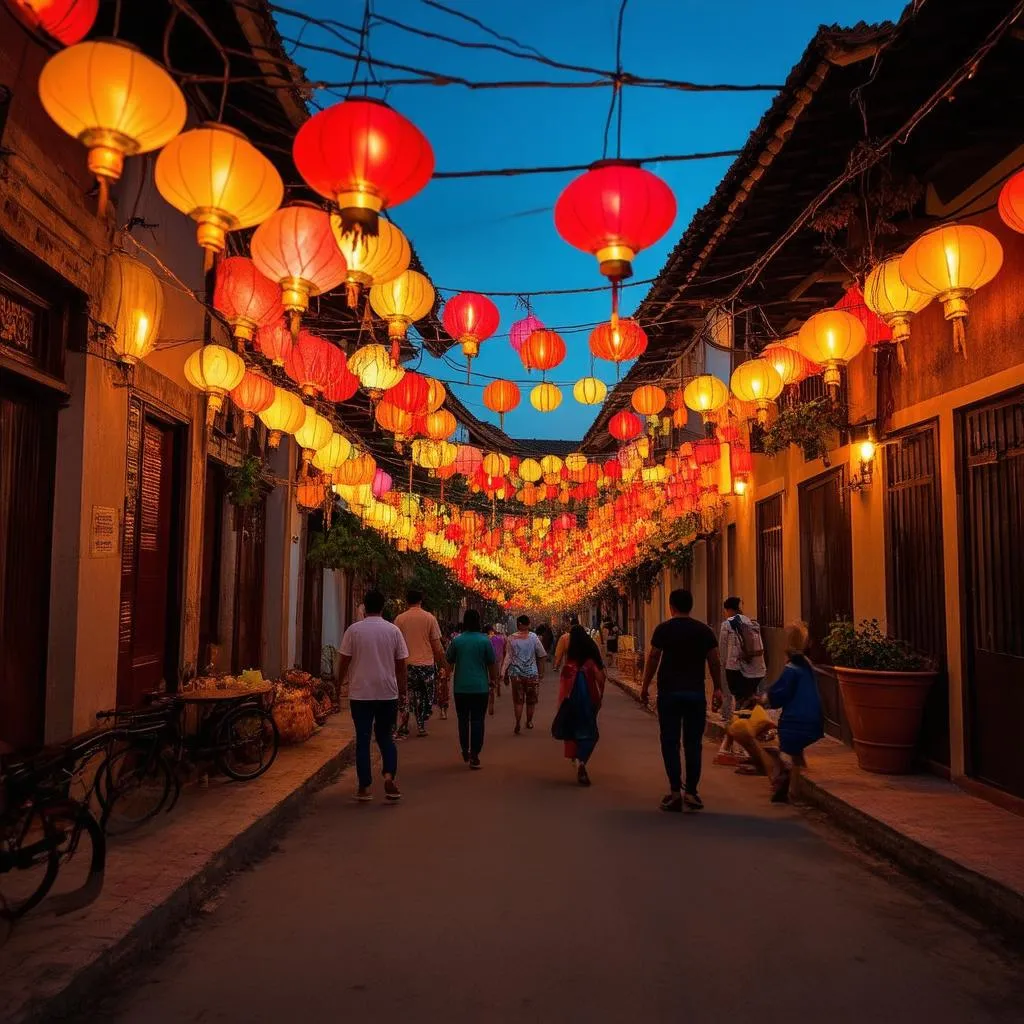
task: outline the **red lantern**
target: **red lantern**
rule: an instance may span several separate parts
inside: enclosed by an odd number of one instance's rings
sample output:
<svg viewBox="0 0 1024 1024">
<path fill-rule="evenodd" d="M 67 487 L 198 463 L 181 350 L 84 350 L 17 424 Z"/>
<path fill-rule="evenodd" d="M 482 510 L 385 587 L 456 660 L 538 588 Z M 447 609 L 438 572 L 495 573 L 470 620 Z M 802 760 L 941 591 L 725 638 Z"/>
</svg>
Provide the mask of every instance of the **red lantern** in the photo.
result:
<svg viewBox="0 0 1024 1024">
<path fill-rule="evenodd" d="M 359 379 L 348 368 L 346 354 L 338 347 L 328 343 L 329 357 L 327 380 L 323 388 L 323 396 L 328 402 L 339 403 L 347 401 L 354 395 L 359 388 Z"/>
<path fill-rule="evenodd" d="M 53 39 L 67 46 L 80 42 L 88 33 L 92 27 L 98 12 L 98 0 L 12 0 L 10 6 L 19 19 L 31 29 L 42 31 Z"/>
<path fill-rule="evenodd" d="M 467 358 L 467 381 L 469 372 L 468 362 L 478 355 L 480 343 L 493 335 L 499 325 L 500 317 L 499 311 L 492 301 L 485 296 L 472 292 L 462 292 L 446 302 L 443 315 L 443 326 L 451 337 L 461 343 L 462 352 Z"/>
<path fill-rule="evenodd" d="M 257 333 L 257 346 L 264 356 L 272 361 L 275 366 L 284 367 L 287 356 L 294 344 L 289 325 L 282 319 L 270 325 L 260 328 Z"/>
<path fill-rule="evenodd" d="M 613 481 L 621 479 L 622 475 L 622 467 L 619 461 L 615 459 L 610 459 L 603 464 L 602 469 L 604 476 Z"/>
<path fill-rule="evenodd" d="M 233 256 L 222 260 L 217 268 L 213 302 L 214 308 L 223 315 L 232 328 L 235 338 L 243 342 L 251 342 L 256 331 L 260 328 L 272 325 L 282 318 L 283 310 L 280 287 L 261 273 L 249 257 Z"/>
<path fill-rule="evenodd" d="M 233 402 L 243 413 L 243 425 L 250 429 L 254 424 L 254 416 L 270 408 L 275 398 L 275 386 L 268 378 L 255 371 L 247 370 L 241 381 L 230 394 Z"/>
<path fill-rule="evenodd" d="M 417 127 L 385 103 L 365 97 L 344 100 L 314 115 L 299 130 L 293 143 L 293 157 L 299 173 L 314 191 L 339 204 L 343 230 L 354 230 L 373 235 L 378 233 L 378 212 L 406 201 L 423 189 L 433 175 L 434 155 L 429 141 Z"/>
<path fill-rule="evenodd" d="M 538 369 L 544 372 L 557 366 L 564 360 L 567 351 L 565 343 L 561 336 L 554 331 L 546 329 L 541 329 L 533 332 L 525 341 L 520 351 L 520 356 L 524 366 L 528 370 Z"/>
<path fill-rule="evenodd" d="M 633 413 L 623 410 L 611 417 L 609 421 L 608 430 L 612 437 L 622 442 L 627 442 L 639 436 L 643 431 L 643 421 Z"/>
<path fill-rule="evenodd" d="M 646 351 L 648 343 L 647 335 L 635 320 L 627 318 L 619 318 L 616 325 L 611 322 L 599 324 L 591 333 L 589 339 L 590 350 L 595 357 L 611 361 L 617 364 L 637 358 Z"/>
<path fill-rule="evenodd" d="M 654 174 L 628 161 L 609 160 L 596 163 L 589 170 L 569 184 L 558 198 L 555 208 L 555 225 L 558 232 L 570 245 L 595 255 L 599 261 L 601 273 L 612 281 L 620 281 L 632 275 L 632 261 L 638 252 L 657 242 L 671 227 L 676 215 L 676 203 L 670 187 Z"/>
<path fill-rule="evenodd" d="M 720 457 L 720 444 L 718 440 L 714 439 L 702 439 L 694 443 L 693 448 L 696 461 L 699 466 L 707 466 L 718 462 Z"/>
<path fill-rule="evenodd" d="M 858 285 L 853 284 L 834 308 L 853 314 L 865 328 L 868 345 L 886 344 L 892 342 L 892 329 L 876 314 L 867 307 L 863 293 Z"/>
<path fill-rule="evenodd" d="M 427 377 L 415 372 L 407 371 L 402 378 L 396 385 L 385 392 L 386 399 L 398 407 L 414 415 L 426 413 L 430 388 Z"/>
<path fill-rule="evenodd" d="M 331 357 L 329 344 L 307 331 L 302 331 L 286 357 L 285 372 L 298 384 L 305 395 L 311 397 L 325 389 L 331 380 Z"/>
<path fill-rule="evenodd" d="M 731 447 L 731 466 L 733 475 L 746 477 L 752 473 L 754 469 L 753 456 L 750 449 L 747 445 L 740 443 L 734 443 Z"/>
<path fill-rule="evenodd" d="M 521 392 L 517 385 L 513 382 L 505 380 L 495 380 L 488 384 L 483 390 L 483 400 L 486 407 L 490 410 L 499 414 L 501 427 L 504 428 L 504 415 L 518 406 L 521 399 Z"/>
<path fill-rule="evenodd" d="M 1019 171 L 1010 178 L 1001 189 L 998 201 L 998 211 L 1001 218 L 1008 227 L 1017 232 L 1024 233 L 1024 172 Z"/>
</svg>

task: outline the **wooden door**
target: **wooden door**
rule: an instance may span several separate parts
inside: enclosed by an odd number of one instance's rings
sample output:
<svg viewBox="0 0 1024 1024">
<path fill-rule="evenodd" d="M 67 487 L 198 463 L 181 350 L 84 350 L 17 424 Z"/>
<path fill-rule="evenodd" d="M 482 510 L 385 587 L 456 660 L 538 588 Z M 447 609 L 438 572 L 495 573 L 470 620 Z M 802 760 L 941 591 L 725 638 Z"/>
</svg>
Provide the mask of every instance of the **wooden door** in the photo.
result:
<svg viewBox="0 0 1024 1024">
<path fill-rule="evenodd" d="M 145 414 L 139 401 L 132 399 L 129 410 L 128 461 L 122 563 L 122 573 L 117 698 L 119 705 L 138 705 L 148 693 L 176 686 L 178 658 L 177 644 L 179 616 L 178 593 L 180 499 L 179 450 L 175 428 Z"/>
<path fill-rule="evenodd" d="M 220 623 L 224 521 L 226 482 L 224 470 L 220 464 L 210 461 L 207 465 L 204 496 L 204 521 L 202 543 L 202 570 L 200 604 L 199 647 L 199 659 L 197 663 L 201 670 L 210 662 L 211 646 L 222 643 Z"/>
<path fill-rule="evenodd" d="M 12 374 L 0 377 L 0 748 L 36 746 L 43 741 L 50 589 L 53 495 L 56 459 L 57 405 L 26 389 L 22 390 Z"/>
<path fill-rule="evenodd" d="M 844 716 L 837 678 L 829 665 L 823 642 L 832 621 L 841 618 L 851 619 L 853 606 L 851 525 L 845 467 L 839 467 L 801 485 L 799 495 L 801 558 L 801 594 L 802 616 L 809 626 L 811 640 L 811 656 L 818 669 L 818 680 L 828 732 L 849 742 L 851 738 Z"/>
<path fill-rule="evenodd" d="M 961 513 L 963 576 L 963 624 L 965 648 L 968 771 L 980 779 L 1024 798 L 1024 750 L 1020 739 L 1024 708 L 1024 465 L 1024 391 L 961 414 L 958 418 L 960 450 Z"/>
<path fill-rule="evenodd" d="M 266 500 L 264 496 L 259 503 L 238 512 L 234 629 L 234 641 L 232 647 L 232 668 L 235 673 L 248 669 L 260 667 L 262 662 L 262 629 L 264 598 L 264 573 L 266 517 Z"/>
<path fill-rule="evenodd" d="M 884 447 L 884 490 L 887 611 L 888 632 L 934 659 L 941 670 L 940 680 L 931 689 L 925 711 L 921 750 L 927 760 L 949 768 L 949 735 L 948 680 L 945 670 L 946 636 L 945 586 L 940 495 L 939 490 L 937 430 L 933 422 L 899 436 Z"/>
<path fill-rule="evenodd" d="M 303 568 L 302 668 L 315 676 L 320 676 L 322 655 L 322 637 L 324 574 L 323 567 L 306 561 Z M 322 532 L 322 521 L 319 516 L 310 515 L 307 520 L 307 552 L 315 535 Z"/>
</svg>

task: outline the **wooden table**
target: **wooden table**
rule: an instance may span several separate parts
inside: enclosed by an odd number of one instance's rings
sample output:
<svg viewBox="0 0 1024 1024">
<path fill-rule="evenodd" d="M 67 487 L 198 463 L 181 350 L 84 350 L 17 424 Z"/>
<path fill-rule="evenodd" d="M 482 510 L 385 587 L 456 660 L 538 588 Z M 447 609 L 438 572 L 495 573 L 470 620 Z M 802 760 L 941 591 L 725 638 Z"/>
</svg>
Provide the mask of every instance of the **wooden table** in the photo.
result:
<svg viewBox="0 0 1024 1024">
<path fill-rule="evenodd" d="M 266 682 L 262 686 L 241 688 L 237 687 L 211 688 L 181 692 L 177 695 L 184 703 L 201 703 L 233 700 L 248 697 L 260 697 L 272 692 L 274 683 Z"/>
</svg>

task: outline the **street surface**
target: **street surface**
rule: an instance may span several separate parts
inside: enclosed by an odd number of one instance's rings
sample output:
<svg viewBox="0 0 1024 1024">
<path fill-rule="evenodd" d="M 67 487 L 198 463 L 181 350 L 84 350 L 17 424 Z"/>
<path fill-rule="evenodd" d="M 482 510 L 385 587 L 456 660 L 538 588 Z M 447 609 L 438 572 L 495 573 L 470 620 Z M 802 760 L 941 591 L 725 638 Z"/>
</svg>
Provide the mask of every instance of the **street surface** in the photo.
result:
<svg viewBox="0 0 1024 1024">
<path fill-rule="evenodd" d="M 264 862 L 234 879 L 221 898 L 157 962 L 126 977 L 123 989 L 89 1017 L 132 1022 L 369 1022 L 375 1024 L 547 1021 L 702 1022 L 983 1022 L 1024 1020 L 1024 990 L 1014 958 L 964 919 L 792 808 L 769 805 L 766 784 L 710 765 L 711 748 L 706 749 L 703 814 L 679 816 L 656 810 L 665 789 L 655 720 L 610 685 L 601 721 L 603 736 L 592 762 L 593 788 L 582 790 L 549 733 L 555 682 L 545 680 L 536 731 L 513 737 L 510 693 L 503 696 L 489 728 L 481 772 L 470 772 L 458 756 L 454 721 L 432 720 L 429 738 L 410 738 L 400 748 L 403 804 L 386 807 L 379 783 L 374 804 L 356 805 L 352 772 L 323 792 Z"/>
</svg>

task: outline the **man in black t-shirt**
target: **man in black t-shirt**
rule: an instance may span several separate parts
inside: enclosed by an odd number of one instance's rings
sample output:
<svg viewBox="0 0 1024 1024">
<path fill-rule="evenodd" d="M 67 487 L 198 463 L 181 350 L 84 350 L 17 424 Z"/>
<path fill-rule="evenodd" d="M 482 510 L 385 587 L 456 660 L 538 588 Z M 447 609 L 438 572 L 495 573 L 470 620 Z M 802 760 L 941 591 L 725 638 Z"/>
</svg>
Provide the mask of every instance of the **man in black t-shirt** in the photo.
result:
<svg viewBox="0 0 1024 1024">
<path fill-rule="evenodd" d="M 700 810 L 704 806 L 697 792 L 702 767 L 702 743 L 706 722 L 705 663 L 711 671 L 716 702 L 721 700 L 721 667 L 716 636 L 708 626 L 690 617 L 694 598 L 689 591 L 681 589 L 672 592 L 669 599 L 671 618 L 656 627 L 651 637 L 650 650 L 645 666 L 641 695 L 641 703 L 648 704 L 651 681 L 657 671 L 657 707 L 662 755 L 671 791 L 661 802 L 662 811 Z M 682 783 L 682 765 L 680 757 L 680 739 L 681 735 L 685 764 L 685 790 Z"/>
</svg>

